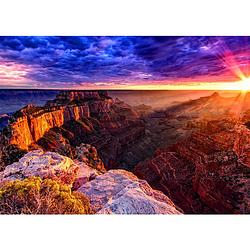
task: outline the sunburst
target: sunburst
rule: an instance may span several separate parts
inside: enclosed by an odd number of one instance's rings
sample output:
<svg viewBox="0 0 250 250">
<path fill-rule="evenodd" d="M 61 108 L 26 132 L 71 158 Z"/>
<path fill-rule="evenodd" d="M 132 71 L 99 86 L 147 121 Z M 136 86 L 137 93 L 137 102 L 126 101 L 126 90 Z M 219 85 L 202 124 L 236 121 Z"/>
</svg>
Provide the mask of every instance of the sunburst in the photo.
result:
<svg viewBox="0 0 250 250">
<path fill-rule="evenodd" d="M 239 85 L 240 90 L 246 92 L 246 91 L 250 91 L 250 78 L 244 78 L 239 82 L 240 86 Z"/>
</svg>

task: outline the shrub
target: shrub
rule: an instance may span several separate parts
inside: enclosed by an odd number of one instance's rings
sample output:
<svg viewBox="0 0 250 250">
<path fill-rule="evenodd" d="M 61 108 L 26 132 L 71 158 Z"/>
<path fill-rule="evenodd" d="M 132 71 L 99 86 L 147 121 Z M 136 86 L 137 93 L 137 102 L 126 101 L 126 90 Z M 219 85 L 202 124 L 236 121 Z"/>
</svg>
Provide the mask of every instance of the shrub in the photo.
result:
<svg viewBox="0 0 250 250">
<path fill-rule="evenodd" d="M 0 188 L 0 214 L 91 214 L 92 212 L 90 206 L 89 201 L 87 197 L 81 193 L 77 192 L 71 192 L 71 189 L 66 185 L 60 183 L 56 181 L 49 179 L 42 179 L 38 177 L 32 177 L 21 181 L 20 180 L 10 181 L 3 183 Z"/>
</svg>

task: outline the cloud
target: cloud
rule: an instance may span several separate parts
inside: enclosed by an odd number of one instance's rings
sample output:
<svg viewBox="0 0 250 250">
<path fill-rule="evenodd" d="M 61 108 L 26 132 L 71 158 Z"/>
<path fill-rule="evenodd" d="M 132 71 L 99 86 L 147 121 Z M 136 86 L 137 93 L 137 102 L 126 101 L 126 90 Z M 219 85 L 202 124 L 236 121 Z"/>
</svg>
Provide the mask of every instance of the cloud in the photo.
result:
<svg viewBox="0 0 250 250">
<path fill-rule="evenodd" d="M 230 79 L 237 79 L 232 69 L 237 63 L 245 74 L 250 61 L 250 48 L 249 37 L 0 37 L 0 65 L 14 64 L 27 69 L 23 72 L 21 81 L 26 80 L 29 84 L 33 82 L 35 86 L 39 85 L 45 87 L 56 86 L 60 87 L 81 86 L 92 84 L 97 86 L 101 83 L 109 86 L 114 84 L 118 85 L 140 83 L 151 83 L 155 81 L 167 82 L 190 81 L 203 78 L 207 80 L 218 77 L 218 80 L 225 78 Z M 4 76 L 0 74 L 1 81 L 11 79 L 11 73 L 7 72 Z M 224 59 L 234 56 L 234 63 Z"/>
</svg>

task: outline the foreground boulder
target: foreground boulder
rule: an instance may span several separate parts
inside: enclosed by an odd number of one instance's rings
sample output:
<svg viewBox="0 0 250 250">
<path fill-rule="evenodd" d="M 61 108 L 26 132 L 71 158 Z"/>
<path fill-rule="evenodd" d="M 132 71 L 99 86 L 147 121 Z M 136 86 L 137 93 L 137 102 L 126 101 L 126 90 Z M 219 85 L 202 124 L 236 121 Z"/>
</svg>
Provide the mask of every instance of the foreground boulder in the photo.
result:
<svg viewBox="0 0 250 250">
<path fill-rule="evenodd" d="M 40 177 L 43 179 L 48 178 L 61 181 L 66 184 L 72 184 L 76 177 L 77 171 L 78 173 L 79 166 L 74 163 L 70 158 L 63 156 L 53 152 L 43 152 L 43 150 L 35 150 L 28 153 L 19 160 L 19 161 L 7 166 L 4 171 L 0 175 L 0 181 L 15 180 L 22 180 L 29 177 L 34 176 Z"/>
<path fill-rule="evenodd" d="M 0 173 L 0 181 L 18 180 L 22 180 L 29 177 L 35 176 L 44 179 L 48 178 L 59 181 L 68 185 L 73 185 L 73 190 L 78 188 L 85 183 L 93 179 L 105 171 L 103 164 L 98 155 L 94 147 L 85 144 L 81 146 L 81 158 L 80 156 L 81 161 L 77 160 L 73 160 L 67 157 L 54 152 L 45 152 L 41 149 L 32 151 L 24 155 L 19 161 L 5 167 L 5 170 Z M 91 161 L 91 156 L 95 156 Z"/>
<path fill-rule="evenodd" d="M 45 152 L 41 150 L 32 151 L 23 156 L 19 161 L 7 166 L 4 171 L 0 173 L 0 185 L 15 181 L 24 181 L 30 178 L 41 178 L 38 180 L 48 180 L 55 181 L 60 184 L 66 184 L 67 188 L 81 193 L 89 198 L 91 206 L 91 210 L 103 214 L 181 214 L 181 210 L 178 209 L 170 199 L 161 192 L 151 188 L 146 181 L 141 180 L 131 173 L 124 170 L 111 170 L 105 173 L 105 169 L 99 169 L 103 164 L 99 157 L 95 148 L 89 145 L 81 145 L 80 155 L 78 160 L 73 160 L 67 157 L 54 152 Z M 29 197 L 24 193 L 22 205 L 26 202 L 25 197 Z M 23 209 L 20 213 L 25 213 Z M 92 160 L 91 155 L 95 156 Z"/>
<path fill-rule="evenodd" d="M 77 190 L 87 195 L 90 199 L 90 203 L 94 211 L 100 214 L 181 214 L 181 210 L 177 208 L 171 200 L 161 192 L 151 188 L 146 181 L 138 179 L 136 176 L 129 172 L 124 170 L 111 170 L 106 173 L 97 177 L 93 180 L 85 184 Z"/>
</svg>

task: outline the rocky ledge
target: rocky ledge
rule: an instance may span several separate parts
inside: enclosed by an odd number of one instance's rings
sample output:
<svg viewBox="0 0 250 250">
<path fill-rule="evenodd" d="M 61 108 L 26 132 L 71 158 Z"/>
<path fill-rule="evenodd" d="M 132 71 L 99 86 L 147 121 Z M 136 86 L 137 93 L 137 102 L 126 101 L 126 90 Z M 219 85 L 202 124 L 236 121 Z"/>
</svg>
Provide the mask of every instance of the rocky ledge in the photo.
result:
<svg viewBox="0 0 250 250">
<path fill-rule="evenodd" d="M 88 196 L 93 211 L 100 214 L 182 214 L 181 210 L 177 208 L 169 198 L 161 192 L 151 188 L 146 181 L 138 179 L 135 175 L 124 170 L 111 170 L 106 172 L 100 168 L 103 164 L 97 154 L 92 162 L 91 157 L 96 151 L 91 145 L 82 145 L 78 153 L 82 152 L 82 156 L 75 160 L 66 157 L 53 152 L 44 152 L 40 150 L 31 151 L 24 156 L 17 162 L 7 166 L 4 171 L 0 173 L 0 183 L 16 180 L 23 180 L 29 177 L 36 176 L 45 179 L 51 179 L 56 180 L 68 185 L 72 190 L 78 191 Z"/>
<path fill-rule="evenodd" d="M 23 156 L 19 161 L 7 166 L 4 171 L 0 172 L 0 181 L 21 180 L 33 176 L 40 177 L 43 179 L 47 178 L 59 181 L 63 183 L 77 188 L 92 179 L 104 172 L 105 172 L 102 162 L 98 155 L 95 154 L 96 152 L 95 148 L 89 145 L 83 144 L 79 147 L 78 153 L 82 155 L 79 157 L 81 161 L 77 160 L 73 160 L 67 157 L 54 152 L 45 152 L 42 150 L 35 150 L 28 153 Z M 94 159 L 90 158 L 94 156 Z"/>
<path fill-rule="evenodd" d="M 182 210 L 178 209 L 170 199 L 165 195 L 162 192 L 152 189 L 145 180 L 141 180 L 131 173 L 124 170 L 109 170 L 108 172 L 102 175 L 98 176 L 93 180 L 85 184 L 78 189 L 78 191 L 82 192 L 88 196 L 93 210 L 100 214 L 181 214 Z"/>
</svg>

